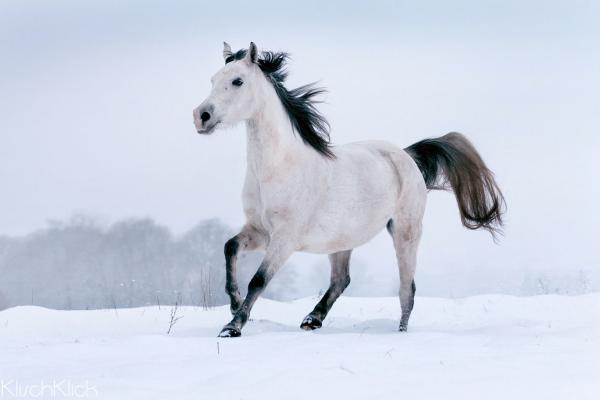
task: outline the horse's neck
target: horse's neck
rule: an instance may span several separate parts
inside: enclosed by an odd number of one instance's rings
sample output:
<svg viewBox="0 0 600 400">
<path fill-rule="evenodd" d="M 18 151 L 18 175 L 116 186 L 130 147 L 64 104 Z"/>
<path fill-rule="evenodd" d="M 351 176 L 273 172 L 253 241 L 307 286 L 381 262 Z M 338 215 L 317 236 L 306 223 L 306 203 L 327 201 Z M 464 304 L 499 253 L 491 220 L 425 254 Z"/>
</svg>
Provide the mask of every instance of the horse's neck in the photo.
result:
<svg viewBox="0 0 600 400">
<path fill-rule="evenodd" d="M 283 164 L 289 164 L 294 159 L 296 163 L 309 162 L 313 157 L 310 150 L 294 132 L 290 120 L 281 103 L 274 92 L 263 98 L 263 105 L 255 117 L 247 121 L 247 167 L 258 178 L 275 174 L 285 173 L 286 168 L 282 168 Z"/>
</svg>

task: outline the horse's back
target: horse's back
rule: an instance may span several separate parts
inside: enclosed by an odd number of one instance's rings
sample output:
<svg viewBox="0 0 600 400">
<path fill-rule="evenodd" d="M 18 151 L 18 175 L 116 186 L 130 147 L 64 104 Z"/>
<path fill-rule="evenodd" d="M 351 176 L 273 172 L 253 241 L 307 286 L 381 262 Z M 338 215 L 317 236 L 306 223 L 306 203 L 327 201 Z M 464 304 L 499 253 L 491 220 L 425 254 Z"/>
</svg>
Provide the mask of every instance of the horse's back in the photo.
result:
<svg viewBox="0 0 600 400">
<path fill-rule="evenodd" d="M 415 217 L 420 223 L 426 195 L 425 183 L 413 160 L 402 148 L 383 141 L 365 141 L 338 146 L 334 148 L 335 159 L 330 162 L 328 184 L 320 200 L 317 214 L 305 236 L 300 250 L 321 253 L 330 253 L 356 247 L 368 241 L 382 229 L 390 219 L 396 219 L 400 216 Z"/>
<path fill-rule="evenodd" d="M 356 157 L 361 154 L 369 154 L 382 159 L 393 166 L 396 177 L 404 188 L 426 193 L 426 189 L 422 175 L 417 165 L 410 155 L 402 148 L 390 142 L 377 140 L 354 142 L 336 147 L 336 155 L 343 157 L 349 156 Z"/>
<path fill-rule="evenodd" d="M 348 151 L 353 152 L 366 152 L 373 154 L 386 161 L 394 173 L 394 183 L 390 182 L 390 188 L 397 188 L 398 191 L 396 199 L 396 216 L 408 219 L 416 219 L 420 221 L 424 212 L 427 194 L 427 189 L 422 174 L 417 165 L 410 155 L 402 148 L 392 143 L 386 141 L 372 140 L 351 143 L 340 147 L 342 153 Z"/>
</svg>

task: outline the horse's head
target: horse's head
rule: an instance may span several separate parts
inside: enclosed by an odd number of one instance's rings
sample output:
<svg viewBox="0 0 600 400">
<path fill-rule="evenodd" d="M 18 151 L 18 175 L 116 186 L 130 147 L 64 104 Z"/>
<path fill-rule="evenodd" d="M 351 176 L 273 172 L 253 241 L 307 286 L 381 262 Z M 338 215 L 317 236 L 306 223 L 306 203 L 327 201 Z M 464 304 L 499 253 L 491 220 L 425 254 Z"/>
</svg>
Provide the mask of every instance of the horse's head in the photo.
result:
<svg viewBox="0 0 600 400">
<path fill-rule="evenodd" d="M 211 78 L 212 88 L 210 95 L 193 111 L 194 124 L 198 133 L 203 134 L 210 134 L 220 125 L 231 126 L 250 118 L 254 115 L 256 106 L 255 94 L 258 89 L 259 80 L 262 73 L 257 64 L 258 51 L 255 44 L 251 43 L 248 50 L 241 50 L 233 54 L 229 45 L 224 42 L 223 56 L 226 64 Z"/>
</svg>

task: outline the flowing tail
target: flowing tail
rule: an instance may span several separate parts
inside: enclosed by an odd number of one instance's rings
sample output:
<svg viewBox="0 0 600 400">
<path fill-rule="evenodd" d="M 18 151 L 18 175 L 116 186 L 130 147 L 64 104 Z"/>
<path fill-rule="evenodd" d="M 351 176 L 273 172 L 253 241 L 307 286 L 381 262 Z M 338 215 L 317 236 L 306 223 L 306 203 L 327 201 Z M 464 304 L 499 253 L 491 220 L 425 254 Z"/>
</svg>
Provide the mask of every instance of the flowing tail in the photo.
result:
<svg viewBox="0 0 600 400">
<path fill-rule="evenodd" d="M 502 216 L 505 206 L 504 198 L 494 178 L 493 174 L 487 167 L 479 154 L 469 140 L 460 133 L 452 132 L 439 138 L 422 140 L 405 149 L 417 164 L 424 178 L 427 188 L 431 190 L 453 190 L 457 200 L 460 212 L 462 224 L 467 228 L 473 230 L 482 228 L 490 232 L 495 239 L 502 230 L 503 223 Z"/>
</svg>

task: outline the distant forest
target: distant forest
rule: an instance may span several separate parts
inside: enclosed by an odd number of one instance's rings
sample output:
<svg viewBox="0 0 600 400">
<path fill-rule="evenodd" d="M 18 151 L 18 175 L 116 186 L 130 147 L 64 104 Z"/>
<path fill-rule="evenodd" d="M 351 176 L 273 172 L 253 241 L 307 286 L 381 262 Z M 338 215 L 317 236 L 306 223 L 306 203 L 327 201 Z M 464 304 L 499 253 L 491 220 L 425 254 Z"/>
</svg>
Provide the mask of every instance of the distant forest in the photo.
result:
<svg viewBox="0 0 600 400">
<path fill-rule="evenodd" d="M 0 310 L 17 305 L 35 305 L 58 309 L 88 309 L 180 304 L 207 307 L 229 304 L 229 300 L 224 291 L 225 277 L 224 243 L 235 234 L 234 230 L 217 219 L 203 221 L 183 234 L 175 235 L 167 228 L 149 219 L 128 219 L 105 226 L 86 216 L 77 216 L 66 222 L 51 222 L 48 227 L 22 237 L 0 236 Z M 425 296 L 459 297 L 491 293 L 522 295 L 553 294 L 581 294 L 600 290 L 600 269 L 576 267 L 566 271 L 548 271 L 525 268 L 498 268 L 454 267 L 449 274 L 421 264 L 417 271 L 417 295 Z M 278 272 L 265 291 L 264 297 L 285 301 L 315 295 L 326 290 L 329 282 L 329 268 L 327 257 L 323 256 L 317 264 L 296 266 L 290 261 Z M 343 294 L 349 296 L 396 296 L 398 292 L 397 268 L 395 264 L 370 268 L 379 261 L 371 253 L 368 258 L 353 257 L 351 264 L 352 283 Z M 262 254 L 247 252 L 238 257 L 238 278 L 243 295 L 261 260 Z"/>
<path fill-rule="evenodd" d="M 204 221 L 177 238 L 166 228 L 157 224 L 150 219 L 132 219 L 119 222 L 105 228 L 86 217 L 76 217 L 65 223 L 52 223 L 48 228 L 21 238 L 0 237 L 0 309 L 17 305 L 37 305 L 59 309 L 84 309 L 129 307 L 176 303 L 209 307 L 229 303 L 224 288 L 225 275 L 223 245 L 235 232 L 218 220 Z M 264 296 L 276 299 L 286 299 L 293 294 L 293 289 L 285 290 L 293 281 L 293 272 L 290 268 L 282 270 Z M 261 254 L 245 253 L 238 260 L 239 279 L 243 291 L 260 262 Z"/>
</svg>

